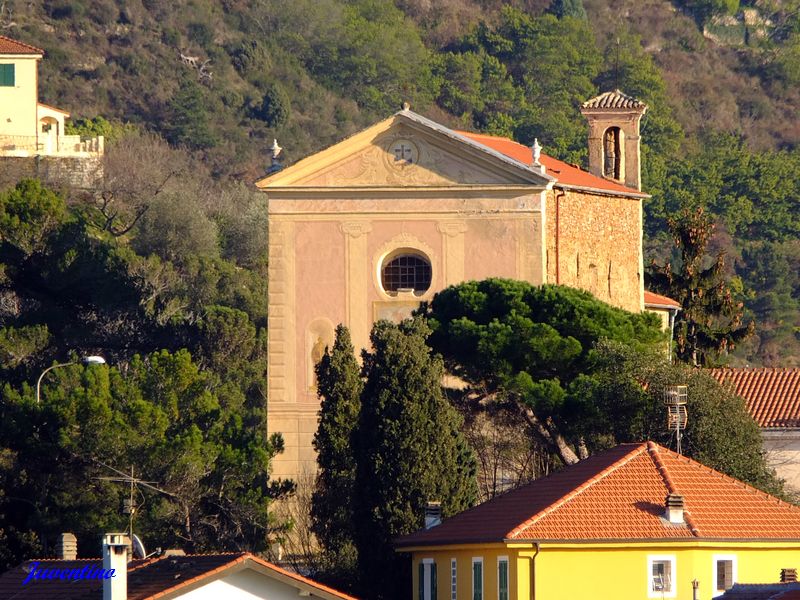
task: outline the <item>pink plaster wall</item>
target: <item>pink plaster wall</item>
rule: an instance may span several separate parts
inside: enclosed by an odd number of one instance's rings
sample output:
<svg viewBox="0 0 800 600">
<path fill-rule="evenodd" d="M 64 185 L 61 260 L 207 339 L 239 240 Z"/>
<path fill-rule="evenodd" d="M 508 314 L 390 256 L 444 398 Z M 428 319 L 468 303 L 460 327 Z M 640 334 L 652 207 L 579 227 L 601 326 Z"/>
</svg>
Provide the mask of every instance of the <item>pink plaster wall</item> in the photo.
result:
<svg viewBox="0 0 800 600">
<path fill-rule="evenodd" d="M 516 264 L 517 240 L 516 225 L 513 221 L 498 219 L 485 219 L 483 220 L 471 220 L 465 236 L 465 267 L 464 274 L 466 280 L 480 280 L 491 277 L 515 278 L 517 273 Z M 530 231 L 530 235 L 535 235 L 534 231 Z"/>
<path fill-rule="evenodd" d="M 345 241 L 338 222 L 319 221 L 297 222 L 295 238 L 296 308 L 296 386 L 299 402 L 316 401 L 316 395 L 307 391 L 307 370 L 310 359 L 306 347 L 306 333 L 311 322 L 320 317 L 328 318 L 334 326 L 344 322 L 346 317 L 345 301 L 346 280 L 345 259 Z"/>
</svg>

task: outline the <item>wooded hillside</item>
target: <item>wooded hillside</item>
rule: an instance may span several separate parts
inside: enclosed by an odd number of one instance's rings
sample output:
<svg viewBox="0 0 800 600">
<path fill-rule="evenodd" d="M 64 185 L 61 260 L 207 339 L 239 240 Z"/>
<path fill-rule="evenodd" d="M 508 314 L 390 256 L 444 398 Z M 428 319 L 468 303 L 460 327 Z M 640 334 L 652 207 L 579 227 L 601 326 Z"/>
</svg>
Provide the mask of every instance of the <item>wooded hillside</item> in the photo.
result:
<svg viewBox="0 0 800 600">
<path fill-rule="evenodd" d="M 796 207 L 800 190 L 800 6 L 797 0 L 525 0 L 504 3 L 496 0 L 293 0 L 55 0 L 1 0 L 0 32 L 46 49 L 40 76 L 40 100 L 71 110 L 75 119 L 100 116 L 158 133 L 171 143 L 195 151 L 214 177 L 253 180 L 264 172 L 273 137 L 284 147 L 287 162 L 298 159 L 394 112 L 405 99 L 418 111 L 449 125 L 512 136 L 525 144 L 538 137 L 548 153 L 579 164 L 585 161 L 585 127 L 577 109 L 581 100 L 616 86 L 651 105 L 644 125 L 645 187 L 654 197 L 646 204 L 647 254 L 661 261 L 675 253 L 664 224 L 682 207 L 706 206 L 718 223 L 712 250 L 726 251 L 733 292 L 757 321 L 756 336 L 739 348 L 733 362 L 793 365 L 800 363 L 800 212 Z"/>
</svg>

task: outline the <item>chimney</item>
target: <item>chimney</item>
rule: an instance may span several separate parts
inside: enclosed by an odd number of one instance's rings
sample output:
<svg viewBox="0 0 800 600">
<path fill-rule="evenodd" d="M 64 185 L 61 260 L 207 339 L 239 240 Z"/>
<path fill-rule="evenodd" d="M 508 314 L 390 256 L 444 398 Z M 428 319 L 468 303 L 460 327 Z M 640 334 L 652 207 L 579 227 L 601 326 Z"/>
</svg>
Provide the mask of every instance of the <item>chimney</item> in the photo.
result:
<svg viewBox="0 0 800 600">
<path fill-rule="evenodd" d="M 797 582 L 797 568 L 785 568 L 781 569 L 780 582 L 783 583 L 790 583 Z"/>
<path fill-rule="evenodd" d="M 76 560 L 77 556 L 77 540 L 75 535 L 71 533 L 62 533 L 59 537 L 56 547 L 56 552 L 58 559 L 65 560 Z"/>
<path fill-rule="evenodd" d="M 592 174 L 619 182 L 633 189 L 641 190 L 640 139 L 640 122 L 648 107 L 642 102 L 617 90 L 602 94 L 583 103 L 580 111 L 588 121 L 589 129 L 588 147 L 589 153 L 589 170 Z"/>
<path fill-rule="evenodd" d="M 103 580 L 103 600 L 127 600 L 127 578 L 128 548 L 132 543 L 125 533 L 109 533 L 104 535 L 102 548 L 103 566 L 105 573 Z"/>
<path fill-rule="evenodd" d="M 683 496 L 671 492 L 666 498 L 666 511 L 664 516 L 670 523 L 677 524 L 684 524 L 684 501 Z"/>
<path fill-rule="evenodd" d="M 431 501 L 426 504 L 425 511 L 425 528 L 426 530 L 441 524 L 442 518 L 441 507 L 441 503 L 437 501 Z"/>
</svg>

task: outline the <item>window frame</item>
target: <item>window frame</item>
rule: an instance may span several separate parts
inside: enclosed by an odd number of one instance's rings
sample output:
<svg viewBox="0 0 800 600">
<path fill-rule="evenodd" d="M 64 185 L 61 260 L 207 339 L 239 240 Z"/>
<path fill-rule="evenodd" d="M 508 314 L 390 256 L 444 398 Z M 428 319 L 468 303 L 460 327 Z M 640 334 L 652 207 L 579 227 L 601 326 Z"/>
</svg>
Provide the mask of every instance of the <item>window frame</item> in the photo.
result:
<svg viewBox="0 0 800 600">
<path fill-rule="evenodd" d="M 472 557 L 471 581 L 472 581 L 472 600 L 484 600 L 483 592 L 484 590 L 484 564 L 483 557 Z M 475 585 L 475 566 L 480 564 L 480 588 L 478 591 Z M 476 597 L 476 591 L 478 595 Z"/>
<path fill-rule="evenodd" d="M 678 595 L 675 583 L 677 579 L 677 562 L 675 554 L 655 554 L 647 556 L 647 586 L 648 598 L 674 598 Z M 657 591 L 653 589 L 653 569 L 654 563 L 665 562 L 670 563 L 670 590 L 666 592 L 662 591 Z"/>
<path fill-rule="evenodd" d="M 419 564 L 419 573 L 420 581 L 418 585 L 418 594 L 422 591 L 422 596 L 417 600 L 437 600 L 437 573 L 436 575 L 437 565 L 434 558 L 422 558 Z M 426 582 L 426 574 L 428 579 Z"/>
<path fill-rule="evenodd" d="M 507 556 L 498 556 L 497 563 L 497 596 L 498 600 L 510 600 L 510 566 L 509 557 Z M 502 594 L 501 583 L 501 565 L 505 565 L 506 586 L 505 595 Z"/>
<path fill-rule="evenodd" d="M 16 87 L 16 63 L 0 63 L 0 87 Z M 8 74 L 10 72 L 10 79 L 7 80 Z M 6 82 L 10 80 L 10 83 Z"/>
<path fill-rule="evenodd" d="M 738 577 L 738 562 L 736 554 L 712 554 L 712 577 L 711 581 L 713 582 L 712 593 L 712 598 L 722 595 L 727 590 L 719 590 L 717 587 L 718 562 L 725 561 L 731 561 L 732 565 L 732 584 L 736 584 Z"/>
<path fill-rule="evenodd" d="M 379 285 L 384 294 L 390 297 L 396 297 L 401 289 L 410 289 L 401 286 L 391 290 L 386 284 L 385 277 L 386 269 L 394 262 L 402 258 L 408 258 L 415 259 L 423 263 L 427 266 L 427 287 L 424 289 L 411 288 L 414 296 L 421 296 L 427 293 L 431 288 L 433 284 L 433 265 L 430 257 L 422 251 L 412 248 L 400 248 L 384 256 L 380 264 L 378 275 Z M 417 266 L 411 267 L 405 266 L 406 269 L 414 269 L 421 268 Z M 404 268 L 401 264 L 394 268 L 400 269 Z"/>
</svg>

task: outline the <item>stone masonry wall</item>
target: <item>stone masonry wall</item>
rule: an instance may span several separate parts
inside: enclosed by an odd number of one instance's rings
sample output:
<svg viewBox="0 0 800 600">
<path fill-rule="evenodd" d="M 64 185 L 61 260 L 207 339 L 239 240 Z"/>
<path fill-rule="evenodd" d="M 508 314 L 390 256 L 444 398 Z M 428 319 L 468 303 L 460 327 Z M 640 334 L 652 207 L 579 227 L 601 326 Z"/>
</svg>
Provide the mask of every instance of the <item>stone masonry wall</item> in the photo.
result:
<svg viewBox="0 0 800 600">
<path fill-rule="evenodd" d="M 547 281 L 587 290 L 603 301 L 634 312 L 643 310 L 642 236 L 641 199 L 611 196 L 556 189 L 547 192 L 546 207 L 546 247 Z"/>
</svg>

